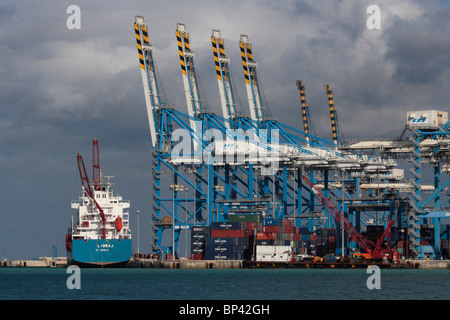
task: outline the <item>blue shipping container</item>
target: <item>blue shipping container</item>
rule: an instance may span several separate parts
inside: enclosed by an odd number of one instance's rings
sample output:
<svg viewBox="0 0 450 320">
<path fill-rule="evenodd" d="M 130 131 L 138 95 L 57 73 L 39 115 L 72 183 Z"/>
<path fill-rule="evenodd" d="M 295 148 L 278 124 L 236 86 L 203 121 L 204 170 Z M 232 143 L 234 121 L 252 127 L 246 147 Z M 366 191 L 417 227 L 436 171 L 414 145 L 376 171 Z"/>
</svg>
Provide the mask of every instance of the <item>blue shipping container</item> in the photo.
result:
<svg viewBox="0 0 450 320">
<path fill-rule="evenodd" d="M 217 253 L 206 252 L 205 255 L 205 260 L 243 260 L 244 256 L 242 253 L 235 253 L 231 252 Z"/>
<path fill-rule="evenodd" d="M 273 226 L 280 225 L 280 221 L 279 219 L 271 218 L 266 218 L 264 219 L 263 220 L 263 225 L 269 226 Z"/>
<path fill-rule="evenodd" d="M 248 245 L 249 240 L 247 239 L 249 238 L 231 238 L 224 237 L 220 238 L 207 238 L 206 240 L 206 244 L 209 245 Z"/>
</svg>

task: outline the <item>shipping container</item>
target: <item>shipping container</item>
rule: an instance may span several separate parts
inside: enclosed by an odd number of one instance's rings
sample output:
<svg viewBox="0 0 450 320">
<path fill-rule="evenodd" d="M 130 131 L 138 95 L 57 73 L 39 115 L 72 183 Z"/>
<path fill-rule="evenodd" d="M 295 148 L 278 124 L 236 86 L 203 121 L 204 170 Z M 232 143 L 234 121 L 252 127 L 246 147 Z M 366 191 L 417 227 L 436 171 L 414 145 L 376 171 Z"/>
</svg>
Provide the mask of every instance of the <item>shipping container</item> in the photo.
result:
<svg viewBox="0 0 450 320">
<path fill-rule="evenodd" d="M 245 230 L 241 229 L 213 229 L 212 228 L 210 237 L 213 238 L 227 238 L 232 237 L 237 238 L 241 238 L 245 236 Z"/>
<path fill-rule="evenodd" d="M 294 233 L 294 227 L 292 226 L 281 226 L 280 228 L 280 232 L 287 233 L 292 233 L 290 234 Z"/>
<path fill-rule="evenodd" d="M 287 226 L 291 227 L 292 226 L 293 228 L 294 224 L 294 220 L 292 219 L 282 219 L 281 224 L 286 227 Z"/>
<path fill-rule="evenodd" d="M 244 254 L 242 253 L 227 252 L 219 253 L 209 252 L 211 253 L 205 253 L 204 259 L 207 260 L 243 260 L 244 258 Z"/>
<path fill-rule="evenodd" d="M 263 225 L 261 230 L 262 232 L 279 233 L 280 231 L 280 226 L 276 225 Z"/>
<path fill-rule="evenodd" d="M 244 253 L 248 248 L 248 246 L 225 245 L 207 245 L 205 250 L 205 254 L 214 253 Z"/>
<path fill-rule="evenodd" d="M 194 233 L 204 233 L 209 234 L 210 232 L 210 226 L 192 226 L 191 228 L 191 232 Z"/>
<path fill-rule="evenodd" d="M 259 231 L 263 228 L 262 227 L 261 223 L 255 222 L 246 222 L 246 230 L 248 231 L 252 231 L 254 230 Z"/>
<path fill-rule="evenodd" d="M 194 254 L 203 254 L 205 251 L 205 246 L 201 247 L 192 247 L 191 249 L 191 253 Z"/>
<path fill-rule="evenodd" d="M 274 240 L 272 239 L 268 239 L 264 240 L 256 240 L 256 245 L 274 245 Z"/>
<path fill-rule="evenodd" d="M 216 230 L 232 230 L 245 229 L 245 222 L 212 222 L 211 225 L 211 231 Z"/>
<path fill-rule="evenodd" d="M 204 255 L 203 253 L 199 254 L 196 254 L 192 253 L 192 260 L 204 260 Z"/>
<path fill-rule="evenodd" d="M 271 218 L 264 218 L 262 222 L 264 226 L 273 226 L 278 225 L 280 224 L 280 220 L 279 219 Z"/>
<path fill-rule="evenodd" d="M 252 222 L 257 223 L 261 222 L 261 215 L 257 214 L 229 214 L 227 220 L 229 222 Z"/>
<path fill-rule="evenodd" d="M 280 246 L 274 245 L 276 246 L 256 246 L 256 261 L 279 262 L 289 262 L 292 258 L 292 248 L 289 246 Z"/>
<path fill-rule="evenodd" d="M 250 240 L 246 237 L 239 238 L 237 237 L 228 237 L 230 238 L 224 237 L 220 237 L 218 238 L 207 238 L 206 241 L 206 245 L 248 245 Z"/>
<path fill-rule="evenodd" d="M 299 233 L 303 235 L 308 235 L 309 237 L 310 231 L 309 233 L 309 228 L 305 227 L 299 227 Z"/>
</svg>

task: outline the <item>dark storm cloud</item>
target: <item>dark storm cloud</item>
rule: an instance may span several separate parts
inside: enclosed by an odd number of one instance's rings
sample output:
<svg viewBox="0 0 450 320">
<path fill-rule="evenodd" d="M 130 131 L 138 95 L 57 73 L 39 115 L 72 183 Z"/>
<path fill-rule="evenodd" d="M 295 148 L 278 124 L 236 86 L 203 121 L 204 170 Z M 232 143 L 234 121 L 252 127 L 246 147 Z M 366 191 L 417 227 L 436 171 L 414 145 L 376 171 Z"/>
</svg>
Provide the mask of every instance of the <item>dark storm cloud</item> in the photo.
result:
<svg viewBox="0 0 450 320">
<path fill-rule="evenodd" d="M 448 22 L 450 19 L 450 9 L 444 9 L 439 11 L 425 14 L 420 18 L 409 21 L 396 20 L 390 31 L 388 42 L 389 49 L 385 57 L 393 62 L 395 67 L 394 79 L 407 84 L 425 85 L 442 81 L 448 82 L 449 69 L 450 63 L 450 42 L 448 38 L 450 31 L 450 26 Z"/>
</svg>

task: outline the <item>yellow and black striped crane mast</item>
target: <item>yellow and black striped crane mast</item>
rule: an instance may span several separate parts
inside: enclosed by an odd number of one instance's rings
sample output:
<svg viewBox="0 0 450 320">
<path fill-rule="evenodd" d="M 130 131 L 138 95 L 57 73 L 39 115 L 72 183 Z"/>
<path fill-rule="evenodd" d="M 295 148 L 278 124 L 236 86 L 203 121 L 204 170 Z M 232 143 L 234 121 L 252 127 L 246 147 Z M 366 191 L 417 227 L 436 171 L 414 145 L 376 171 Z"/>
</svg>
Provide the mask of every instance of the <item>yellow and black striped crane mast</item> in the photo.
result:
<svg viewBox="0 0 450 320">
<path fill-rule="evenodd" d="M 152 146 L 154 149 L 159 139 L 158 112 L 162 105 L 162 101 L 158 85 L 158 82 L 152 55 L 153 49 L 149 42 L 148 34 L 146 25 L 142 16 L 136 16 L 134 26 L 137 46 L 141 73 L 145 97 L 149 126 L 151 137 Z"/>
<path fill-rule="evenodd" d="M 211 40 L 213 51 L 216 74 L 218 82 L 219 92 L 222 109 L 223 117 L 231 121 L 235 121 L 235 120 L 238 115 L 237 107 L 236 98 L 233 88 L 230 71 L 229 64 L 229 58 L 225 55 L 224 43 L 219 30 L 213 30 L 212 33 Z M 229 127 L 228 123 L 224 124 Z"/>
<path fill-rule="evenodd" d="M 326 84 L 324 87 L 327 95 L 328 96 L 328 100 L 330 116 L 332 131 L 332 135 L 333 143 L 337 145 L 335 146 L 338 147 L 342 143 L 340 134 L 339 129 L 339 123 L 338 119 L 337 112 L 334 106 L 334 98 L 332 90 L 331 90 L 329 85 Z"/>
<path fill-rule="evenodd" d="M 189 35 L 184 24 L 179 23 L 177 26 L 176 34 L 179 56 L 186 99 L 187 104 L 188 116 L 195 118 L 200 118 L 202 113 L 208 113 L 206 98 L 201 95 L 201 89 L 197 77 L 194 60 L 194 52 L 191 50 L 189 40 Z M 192 129 L 194 127 L 194 121 L 192 118 L 190 121 Z"/>
<path fill-rule="evenodd" d="M 264 108 L 263 103 L 262 96 L 262 92 L 259 84 L 257 68 L 257 63 L 253 60 L 252 48 L 247 35 L 241 35 L 239 44 L 240 48 L 245 81 L 248 100 L 249 104 L 250 114 L 251 118 L 255 121 L 261 122 L 265 120 L 270 116 L 268 113 L 268 109 Z"/>
<path fill-rule="evenodd" d="M 306 101 L 306 92 L 305 87 L 300 80 L 297 80 L 296 82 L 298 89 L 300 93 L 303 122 L 304 132 L 308 134 L 311 134 L 311 125 L 310 120 L 309 109 L 308 105 Z M 309 140 L 309 136 L 306 136 L 306 140 L 310 141 Z"/>
</svg>

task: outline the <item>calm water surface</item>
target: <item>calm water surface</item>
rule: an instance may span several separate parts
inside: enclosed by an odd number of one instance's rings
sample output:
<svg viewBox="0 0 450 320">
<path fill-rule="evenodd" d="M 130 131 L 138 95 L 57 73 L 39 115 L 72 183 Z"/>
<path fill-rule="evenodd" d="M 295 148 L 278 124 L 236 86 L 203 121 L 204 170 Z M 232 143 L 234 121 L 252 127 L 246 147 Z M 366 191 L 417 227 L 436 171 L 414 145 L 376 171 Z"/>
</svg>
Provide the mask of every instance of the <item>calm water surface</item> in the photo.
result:
<svg viewBox="0 0 450 320">
<path fill-rule="evenodd" d="M 450 300 L 450 270 L 380 270 L 381 289 L 368 289 L 366 283 L 371 274 L 362 269 L 343 270 L 335 269 L 267 269 L 263 270 L 237 269 L 209 269 L 203 270 L 169 269 L 81 269 L 80 288 L 69 290 L 66 283 L 71 274 L 67 273 L 65 268 L 50 269 L 46 268 L 0 268 L 0 300 L 95 300 L 99 299 L 116 300 L 321 300 L 325 299 L 402 300 Z"/>
</svg>

